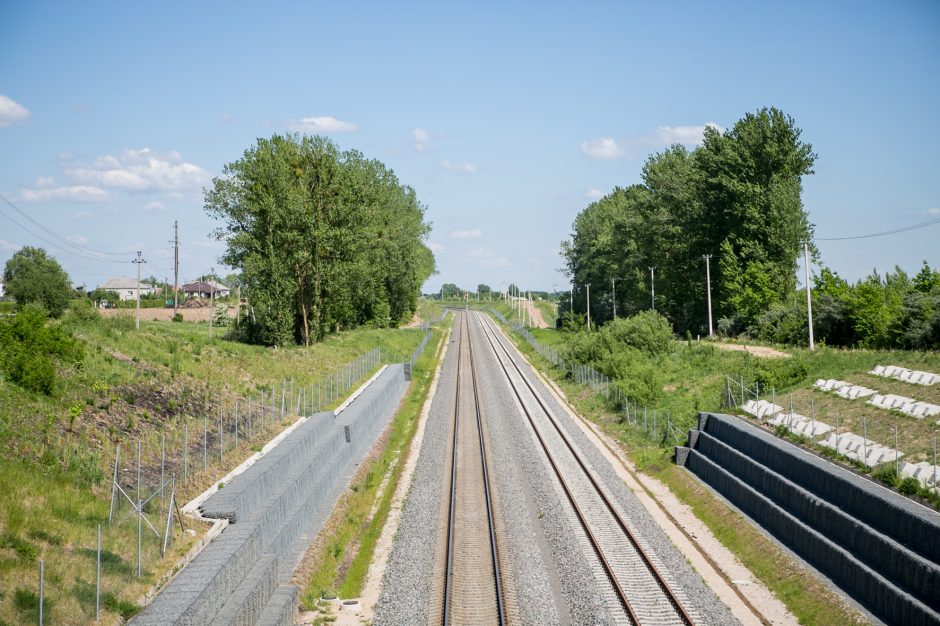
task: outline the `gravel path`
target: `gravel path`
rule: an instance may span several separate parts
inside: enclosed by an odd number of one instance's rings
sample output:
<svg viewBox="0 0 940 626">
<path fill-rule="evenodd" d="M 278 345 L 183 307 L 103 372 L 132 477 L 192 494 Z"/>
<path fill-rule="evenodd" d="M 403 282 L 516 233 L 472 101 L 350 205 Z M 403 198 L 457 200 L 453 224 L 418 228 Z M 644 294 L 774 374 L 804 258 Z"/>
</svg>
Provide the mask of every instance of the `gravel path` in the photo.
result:
<svg viewBox="0 0 940 626">
<path fill-rule="evenodd" d="M 708 624 L 738 624 L 736 620 L 727 608 L 709 588 L 665 535 L 643 506 L 616 475 L 610 464 L 571 419 L 555 398 L 538 380 L 531 369 L 519 355 L 505 337 L 501 338 L 546 405 L 572 440 L 614 501 L 618 503 L 633 523 L 635 530 L 647 541 L 647 546 L 653 550 L 671 574 L 674 581 L 684 589 L 692 606 Z"/>
<path fill-rule="evenodd" d="M 613 624 L 623 622 L 623 613 L 611 609 L 598 590 L 609 582 L 597 579 L 596 559 L 539 446 L 510 386 L 476 319 L 471 318 L 475 363 L 482 393 L 481 406 L 487 429 L 491 472 L 502 528 L 504 578 L 513 581 L 512 623 L 530 624 Z M 452 334 L 435 399 L 427 422 L 424 441 L 375 614 L 375 625 L 427 624 L 435 583 L 438 537 L 448 464 L 448 438 L 455 382 L 456 332 Z M 692 569 L 598 451 L 547 390 L 541 385 L 505 337 L 501 337 L 526 375 L 608 491 L 687 597 L 692 609 L 709 624 L 733 624 L 737 621 Z"/>
</svg>

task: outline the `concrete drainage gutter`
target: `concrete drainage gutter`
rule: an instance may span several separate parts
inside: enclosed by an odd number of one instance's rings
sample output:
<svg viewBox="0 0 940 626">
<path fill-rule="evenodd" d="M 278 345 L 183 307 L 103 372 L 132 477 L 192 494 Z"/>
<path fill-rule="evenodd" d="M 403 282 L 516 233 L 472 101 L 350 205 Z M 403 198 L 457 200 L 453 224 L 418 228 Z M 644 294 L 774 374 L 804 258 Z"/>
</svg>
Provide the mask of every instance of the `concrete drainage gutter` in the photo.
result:
<svg viewBox="0 0 940 626">
<path fill-rule="evenodd" d="M 336 411 L 320 413 L 301 419 L 223 479 L 223 490 L 216 484 L 184 507 L 188 514 L 215 521 L 211 532 L 214 537 L 169 583 L 132 623 L 138 626 L 209 624 L 216 626 L 235 624 L 277 626 L 292 624 L 296 612 L 299 589 L 289 582 L 293 570 L 348 484 L 358 464 L 364 458 L 398 406 L 409 384 L 404 365 L 385 366 Z"/>
<path fill-rule="evenodd" d="M 877 616 L 889 623 L 920 624 L 940 624 L 940 514 L 729 415 L 702 413 L 697 429 L 690 431 L 688 446 L 676 448 L 676 461 L 687 468 Z"/>
</svg>

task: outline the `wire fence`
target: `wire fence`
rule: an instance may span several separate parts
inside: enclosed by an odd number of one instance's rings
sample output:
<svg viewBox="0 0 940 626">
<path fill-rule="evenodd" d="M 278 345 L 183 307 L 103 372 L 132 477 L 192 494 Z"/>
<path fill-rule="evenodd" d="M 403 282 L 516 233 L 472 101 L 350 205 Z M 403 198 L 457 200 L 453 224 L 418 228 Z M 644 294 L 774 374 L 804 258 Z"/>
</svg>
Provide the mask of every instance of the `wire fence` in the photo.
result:
<svg viewBox="0 0 940 626">
<path fill-rule="evenodd" d="M 634 432 L 654 443 L 669 447 L 683 443 L 688 435 L 678 427 L 671 413 L 639 405 L 636 401 L 630 398 L 606 375 L 587 365 L 572 362 L 564 359 L 560 351 L 553 347 L 542 344 L 520 322 L 514 322 L 510 324 L 512 330 L 522 336 L 537 353 L 555 366 L 565 371 L 575 383 L 588 386 L 622 416 L 620 421 L 633 427 Z M 493 314 L 505 322 L 505 318 L 491 308 Z"/>
<path fill-rule="evenodd" d="M 276 384 L 262 385 L 246 394 L 216 401 L 215 408 L 200 417 L 178 416 L 168 419 L 163 430 L 148 436 L 122 442 L 115 446 L 113 465 L 109 468 L 108 515 L 89 542 L 95 547 L 78 549 L 95 558 L 95 569 L 86 580 L 94 579 L 94 585 L 84 591 L 90 607 L 93 599 L 95 621 L 99 620 L 104 608 L 129 616 L 136 610 L 134 606 L 119 599 L 116 589 L 107 589 L 112 584 L 126 586 L 129 580 L 140 579 L 150 585 L 155 567 L 186 534 L 196 535 L 181 512 L 180 498 L 213 482 L 247 457 L 251 451 L 257 451 L 289 422 L 327 409 L 346 397 L 351 389 L 385 363 L 414 362 L 421 356 L 431 337 L 430 322 L 421 325 L 424 335 L 411 355 L 403 357 L 389 350 L 376 348 L 325 374 L 315 381 L 302 384 L 295 378 L 285 379 Z M 49 621 L 45 562 L 40 560 L 38 608 L 39 624 Z"/>
</svg>

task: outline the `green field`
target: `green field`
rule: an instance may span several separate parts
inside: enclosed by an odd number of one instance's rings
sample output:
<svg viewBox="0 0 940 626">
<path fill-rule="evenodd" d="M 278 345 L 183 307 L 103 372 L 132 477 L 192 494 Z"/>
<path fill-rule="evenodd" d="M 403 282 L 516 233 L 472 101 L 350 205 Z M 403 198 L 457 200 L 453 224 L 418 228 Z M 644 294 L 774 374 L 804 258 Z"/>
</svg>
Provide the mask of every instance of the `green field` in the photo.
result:
<svg viewBox="0 0 940 626">
<path fill-rule="evenodd" d="M 425 333 L 418 329 L 361 329 L 337 333 L 308 348 L 251 346 L 224 339 L 225 329 L 216 328 L 210 341 L 207 324 L 146 322 L 136 331 L 130 318 L 97 319 L 67 316 L 63 321 L 85 345 L 85 357 L 78 366 L 58 369 L 55 392 L 50 396 L 29 392 L 0 379 L 0 443 L 7 451 L 0 463 L 0 624 L 34 623 L 38 614 L 38 563 L 44 560 L 46 623 L 83 624 L 94 620 L 95 538 L 97 523 L 103 523 L 103 624 L 114 624 L 134 613 L 142 597 L 195 540 L 176 531 L 176 543 L 163 560 L 155 536 L 144 535 L 143 578 L 136 578 L 136 524 L 129 505 L 123 506 L 120 524 L 107 527 L 110 479 L 116 445 L 121 444 L 121 475 L 132 476 L 137 467 L 133 455 L 136 440 L 141 440 L 145 492 L 159 483 L 161 436 L 165 435 L 169 471 L 180 472 L 186 434 L 189 452 L 187 481 L 177 476 L 177 496 L 183 502 L 208 487 L 293 420 L 267 419 L 262 430 L 256 416 L 249 434 L 244 415 L 237 449 L 229 430 L 224 461 L 211 457 L 204 472 L 201 442 L 204 415 L 208 415 L 210 446 L 217 417 L 222 409 L 230 422 L 235 399 L 245 411 L 245 396 L 274 391 L 278 406 L 285 379 L 293 378 L 295 388 L 314 385 L 372 348 L 381 348 L 384 362 L 405 360 Z M 439 314 L 439 308 L 424 307 L 429 314 Z"/>
</svg>

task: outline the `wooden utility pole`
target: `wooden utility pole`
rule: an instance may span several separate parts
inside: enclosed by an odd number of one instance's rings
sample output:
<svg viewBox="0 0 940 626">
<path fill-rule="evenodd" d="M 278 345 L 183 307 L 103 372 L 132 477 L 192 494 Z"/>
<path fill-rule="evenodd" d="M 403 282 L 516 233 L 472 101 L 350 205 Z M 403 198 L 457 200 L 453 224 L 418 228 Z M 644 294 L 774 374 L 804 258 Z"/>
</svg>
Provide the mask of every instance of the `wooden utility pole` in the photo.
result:
<svg viewBox="0 0 940 626">
<path fill-rule="evenodd" d="M 142 252 L 137 250 L 137 258 L 131 262 L 137 264 L 136 304 L 135 316 L 136 320 L 135 325 L 138 331 L 140 327 L 140 283 L 140 265 L 146 262 L 142 258 Z"/>
<path fill-rule="evenodd" d="M 178 314 L 178 289 L 179 251 L 178 225 L 178 221 L 174 221 L 174 239 L 173 243 L 174 247 L 174 315 Z"/>
</svg>

